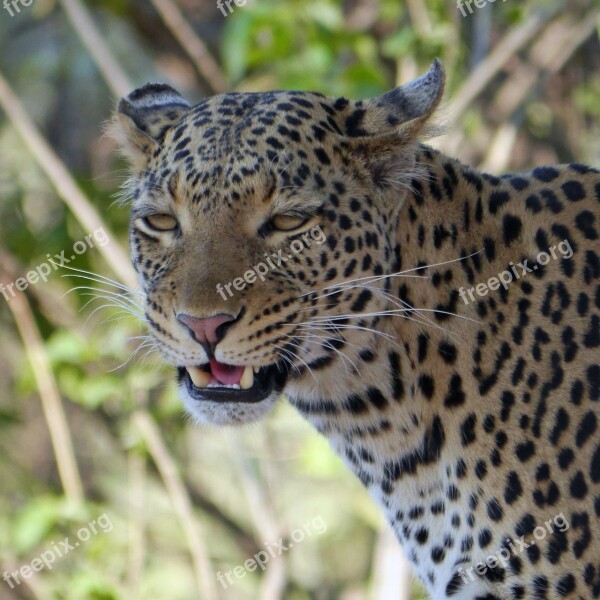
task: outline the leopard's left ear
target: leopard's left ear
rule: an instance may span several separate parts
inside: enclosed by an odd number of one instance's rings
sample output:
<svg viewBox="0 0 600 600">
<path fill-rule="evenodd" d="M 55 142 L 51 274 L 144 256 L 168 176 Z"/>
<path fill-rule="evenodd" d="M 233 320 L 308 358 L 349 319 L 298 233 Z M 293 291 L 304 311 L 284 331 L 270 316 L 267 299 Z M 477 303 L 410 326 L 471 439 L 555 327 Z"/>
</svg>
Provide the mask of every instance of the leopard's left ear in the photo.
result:
<svg viewBox="0 0 600 600">
<path fill-rule="evenodd" d="M 129 161 L 133 170 L 141 170 L 146 167 L 150 156 L 161 145 L 167 131 L 173 127 L 191 108 L 190 104 L 175 90 L 166 84 L 148 84 L 137 89 L 119 101 L 112 121 L 108 128 L 109 135 L 117 140 L 122 153 Z"/>
<path fill-rule="evenodd" d="M 364 101 L 358 101 L 349 106 L 344 121 L 342 129 L 347 137 L 367 137 L 398 133 L 407 138 L 416 135 L 431 116 L 440 103 L 443 95 L 445 84 L 445 73 L 441 61 L 435 59 L 427 73 L 421 77 L 411 82 L 375 98 Z"/>
<path fill-rule="evenodd" d="M 348 104 L 343 110 L 342 121 L 338 118 L 338 124 L 342 132 L 342 145 L 362 163 L 370 173 L 372 182 L 382 190 L 393 188 L 410 189 L 412 179 L 415 174 L 416 160 L 415 146 L 419 135 L 441 101 L 445 83 L 445 74 L 441 62 L 436 59 L 427 74 L 416 80 L 373 99 Z"/>
</svg>

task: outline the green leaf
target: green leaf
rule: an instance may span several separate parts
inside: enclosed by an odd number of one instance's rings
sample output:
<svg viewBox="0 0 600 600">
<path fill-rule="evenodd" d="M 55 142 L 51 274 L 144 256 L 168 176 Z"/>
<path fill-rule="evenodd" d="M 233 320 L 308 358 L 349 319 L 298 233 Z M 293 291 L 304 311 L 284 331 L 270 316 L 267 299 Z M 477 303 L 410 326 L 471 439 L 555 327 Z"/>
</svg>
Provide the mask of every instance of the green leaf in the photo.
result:
<svg viewBox="0 0 600 600">
<path fill-rule="evenodd" d="M 54 528 L 62 518 L 63 504 L 62 498 L 58 497 L 42 496 L 31 501 L 24 507 L 15 520 L 12 535 L 13 539 L 14 551 L 21 555 L 28 552 L 35 547 L 39 545 Z"/>
</svg>

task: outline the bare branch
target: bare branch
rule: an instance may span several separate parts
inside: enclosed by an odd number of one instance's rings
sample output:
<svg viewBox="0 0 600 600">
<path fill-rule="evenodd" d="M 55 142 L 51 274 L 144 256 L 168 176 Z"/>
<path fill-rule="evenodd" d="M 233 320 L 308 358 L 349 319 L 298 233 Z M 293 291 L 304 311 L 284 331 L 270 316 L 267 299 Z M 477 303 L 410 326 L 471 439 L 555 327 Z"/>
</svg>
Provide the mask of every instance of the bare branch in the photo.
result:
<svg viewBox="0 0 600 600">
<path fill-rule="evenodd" d="M 228 90 L 229 86 L 225 76 L 217 62 L 213 57 L 204 42 L 197 34 L 185 19 L 178 6 L 171 0 L 151 0 L 156 9 L 171 32 L 189 56 L 198 71 L 210 86 L 215 93 L 222 93 Z"/>
<path fill-rule="evenodd" d="M 7 303 L 12 313 L 24 345 L 38 389 L 45 419 L 47 424 L 60 478 L 65 495 L 72 503 L 81 504 L 84 500 L 83 487 L 75 456 L 71 435 L 56 381 L 40 334 L 26 297 L 23 293 L 19 293 Z M 0 270 L 0 281 L 5 285 L 10 283 L 4 272 Z"/>
<path fill-rule="evenodd" d="M 0 72 L 0 105 L 32 153 L 35 158 L 54 186 L 58 194 L 72 212 L 84 230 L 89 233 L 102 228 L 111 239 L 111 243 L 98 247 L 99 251 L 104 257 L 113 271 L 124 283 L 133 288 L 137 287 L 136 279 L 128 258 L 92 204 L 79 187 L 67 168 L 37 129 L 19 100 L 13 92 L 8 83 Z"/>
<path fill-rule="evenodd" d="M 254 523 L 257 538 L 262 540 L 266 536 L 269 541 L 279 539 L 281 533 L 271 501 L 264 493 L 263 486 L 252 469 L 246 458 L 247 454 L 240 445 L 239 438 L 230 431 L 224 432 L 228 439 L 228 444 L 233 462 L 236 466 Z M 280 556 L 270 567 L 263 580 L 260 593 L 261 600 L 277 600 L 283 597 L 286 581 L 286 566 L 284 557 Z"/>
<path fill-rule="evenodd" d="M 576 50 L 595 32 L 600 20 L 600 11 L 592 10 L 579 21 L 575 21 L 568 15 L 551 24 L 529 52 L 530 60 L 518 68 L 512 76 L 501 88 L 495 98 L 492 111 L 496 118 L 502 122 L 495 134 L 487 155 L 481 167 L 494 173 L 507 169 L 517 137 L 517 125 L 507 121 L 530 96 L 541 80 L 559 72 L 570 59 Z"/>
<path fill-rule="evenodd" d="M 96 26 L 87 8 L 78 0 L 59 0 L 81 41 L 102 73 L 105 80 L 117 97 L 126 96 L 134 87 Z"/>
<path fill-rule="evenodd" d="M 550 12 L 537 11 L 533 14 L 521 25 L 511 30 L 496 46 L 486 59 L 480 62 L 457 93 L 449 110 L 454 120 L 458 120 L 473 101 L 485 88 L 489 82 L 493 79 L 508 61 L 514 55 L 537 35 L 556 11 Z"/>
<path fill-rule="evenodd" d="M 200 596 L 204 600 L 217 600 L 217 594 L 213 577 L 214 577 L 207 549 L 202 536 L 198 530 L 198 524 L 193 513 L 191 500 L 178 472 L 176 464 L 169 452 L 153 419 L 146 411 L 138 410 L 132 416 L 132 421 L 141 433 L 151 455 L 160 473 L 172 501 L 188 543 L 194 567 L 194 571 Z"/>
</svg>

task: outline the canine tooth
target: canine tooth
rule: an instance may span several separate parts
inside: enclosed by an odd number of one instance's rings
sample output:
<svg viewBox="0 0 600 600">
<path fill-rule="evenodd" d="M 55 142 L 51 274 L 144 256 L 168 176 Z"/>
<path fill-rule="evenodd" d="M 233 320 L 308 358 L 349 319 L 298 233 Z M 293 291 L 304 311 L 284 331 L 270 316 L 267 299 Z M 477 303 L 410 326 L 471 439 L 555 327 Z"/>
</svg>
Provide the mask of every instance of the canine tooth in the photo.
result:
<svg viewBox="0 0 600 600">
<path fill-rule="evenodd" d="M 187 370 L 195 386 L 201 388 L 208 386 L 212 378 L 210 374 L 204 371 L 197 367 L 187 367 Z"/>
<path fill-rule="evenodd" d="M 239 384 L 241 389 L 249 389 L 253 386 L 254 380 L 254 375 L 252 367 L 246 365 L 244 372 L 242 376 Z"/>
<path fill-rule="evenodd" d="M 258 374 L 261 368 L 262 367 L 258 367 L 257 366 L 253 367 L 253 370 L 254 374 Z"/>
</svg>

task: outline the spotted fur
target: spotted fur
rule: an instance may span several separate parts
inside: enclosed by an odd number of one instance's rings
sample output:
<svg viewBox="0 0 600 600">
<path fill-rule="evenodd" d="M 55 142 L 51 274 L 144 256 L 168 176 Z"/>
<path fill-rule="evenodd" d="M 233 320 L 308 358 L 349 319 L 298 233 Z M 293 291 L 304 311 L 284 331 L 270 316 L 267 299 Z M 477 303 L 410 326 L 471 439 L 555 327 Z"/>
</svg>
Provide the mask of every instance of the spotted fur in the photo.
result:
<svg viewBox="0 0 600 600">
<path fill-rule="evenodd" d="M 147 322 L 166 361 L 180 367 L 206 363 L 206 352 L 174 318 L 179 311 L 202 317 L 226 312 L 238 317 L 214 352 L 220 362 L 238 365 L 277 365 L 286 377 L 284 392 L 291 404 L 325 436 L 383 508 L 409 558 L 433 598 L 506 600 L 519 599 L 600 598 L 600 171 L 579 164 L 536 168 L 530 172 L 497 177 L 477 171 L 417 141 L 440 100 L 445 79 L 437 61 L 425 77 L 374 100 L 355 102 L 302 92 L 232 93 L 205 99 L 193 107 L 168 86 L 146 85 L 120 102 L 114 128 L 134 171 L 127 188 L 132 200 L 131 252 L 146 298 Z M 318 225 L 327 237 L 268 273 L 267 278 L 224 301 L 214 290 Z M 197 420 L 216 424 L 243 423 L 264 416 L 278 395 L 254 405 L 193 401 L 182 387 L 184 403 Z M 562 256 L 466 304 L 460 294 L 527 260 L 533 266 L 539 254 L 567 240 L 573 254 Z M 156 213 L 175 216 L 178 229 L 161 235 L 143 229 L 139 219 Z M 511 555 L 505 562 L 472 579 L 467 570 L 503 548 Z M 282 232 L 271 227 L 273 214 L 301 214 L 307 221 L 295 231 Z M 562 532 L 552 519 L 560 514 L 568 525 Z M 534 537 L 539 526 L 547 529 L 544 540 Z"/>
</svg>

